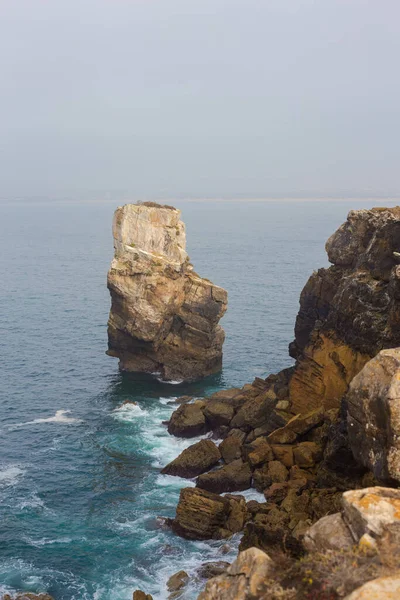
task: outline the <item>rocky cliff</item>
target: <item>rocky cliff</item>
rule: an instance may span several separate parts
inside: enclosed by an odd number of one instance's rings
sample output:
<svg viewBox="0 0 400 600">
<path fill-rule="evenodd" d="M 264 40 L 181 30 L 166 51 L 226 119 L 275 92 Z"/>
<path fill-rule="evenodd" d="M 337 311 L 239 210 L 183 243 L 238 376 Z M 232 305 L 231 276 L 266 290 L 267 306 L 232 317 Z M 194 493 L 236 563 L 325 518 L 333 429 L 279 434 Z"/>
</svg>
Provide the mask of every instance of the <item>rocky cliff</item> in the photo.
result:
<svg viewBox="0 0 400 600">
<path fill-rule="evenodd" d="M 109 355 L 119 357 L 121 370 L 155 373 L 167 380 L 192 380 L 209 375 L 221 369 L 224 332 L 218 323 L 227 308 L 227 292 L 195 273 L 186 252 L 185 226 L 180 217 L 180 211 L 170 206 L 163 206 L 153 203 L 144 203 L 139 205 L 129 204 L 117 209 L 114 216 L 113 231 L 115 253 L 108 275 L 108 285 L 112 302 L 108 326 Z"/>
<path fill-rule="evenodd" d="M 347 220 L 328 240 L 326 245 L 329 261 L 334 265 L 327 269 L 320 269 L 312 274 L 301 294 L 300 307 L 295 326 L 295 340 L 290 346 L 290 355 L 297 360 L 294 372 L 289 385 L 289 398 L 293 412 L 302 412 L 322 405 L 327 409 L 337 407 L 350 382 L 367 361 L 383 349 L 400 346 L 400 207 L 353 211 L 349 213 Z"/>
</svg>

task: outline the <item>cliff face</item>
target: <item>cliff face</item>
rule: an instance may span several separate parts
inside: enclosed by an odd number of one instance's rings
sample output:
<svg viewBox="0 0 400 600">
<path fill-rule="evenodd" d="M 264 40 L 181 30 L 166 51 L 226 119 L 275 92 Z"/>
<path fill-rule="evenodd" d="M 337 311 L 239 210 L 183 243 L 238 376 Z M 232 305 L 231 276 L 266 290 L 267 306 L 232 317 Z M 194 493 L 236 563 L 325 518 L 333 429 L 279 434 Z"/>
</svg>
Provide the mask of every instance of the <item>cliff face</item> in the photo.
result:
<svg viewBox="0 0 400 600">
<path fill-rule="evenodd" d="M 180 211 L 172 207 L 161 206 L 154 203 L 145 203 L 140 205 L 129 204 L 117 209 L 114 216 L 113 231 L 115 254 L 108 275 L 108 282 L 112 303 L 108 325 L 109 355 L 120 358 L 120 369 L 131 371 L 156 373 L 168 380 L 193 380 L 218 371 L 222 364 L 222 347 L 224 340 L 224 330 L 217 324 L 227 308 L 227 294 L 225 290 L 198 276 L 194 271 L 186 251 L 185 225 L 180 219 Z"/>
<path fill-rule="evenodd" d="M 400 251 L 400 207 L 390 208 L 378 208 L 350 212 L 346 221 L 328 240 L 326 245 L 329 261 L 334 265 L 327 269 L 320 269 L 311 276 L 301 294 L 300 307 L 295 326 L 295 340 L 290 347 L 290 353 L 297 361 L 289 391 L 292 410 L 298 413 L 322 405 L 326 408 L 337 407 L 350 382 L 366 363 L 382 349 L 400 345 L 400 256 L 395 255 Z"/>
</svg>

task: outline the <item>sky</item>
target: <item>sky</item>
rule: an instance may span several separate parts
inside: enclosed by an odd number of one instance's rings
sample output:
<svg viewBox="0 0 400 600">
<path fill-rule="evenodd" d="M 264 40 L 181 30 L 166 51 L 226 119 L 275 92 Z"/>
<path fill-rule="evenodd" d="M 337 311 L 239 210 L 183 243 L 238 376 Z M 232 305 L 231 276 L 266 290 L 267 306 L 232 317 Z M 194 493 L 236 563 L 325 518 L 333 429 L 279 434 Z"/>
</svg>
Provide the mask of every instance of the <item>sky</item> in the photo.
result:
<svg viewBox="0 0 400 600">
<path fill-rule="evenodd" d="M 129 198 L 134 199 L 292 197 L 400 197 L 400 83 L 399 72 L 400 42 L 400 2 L 391 0 L 0 0 L 0 198 Z"/>
</svg>

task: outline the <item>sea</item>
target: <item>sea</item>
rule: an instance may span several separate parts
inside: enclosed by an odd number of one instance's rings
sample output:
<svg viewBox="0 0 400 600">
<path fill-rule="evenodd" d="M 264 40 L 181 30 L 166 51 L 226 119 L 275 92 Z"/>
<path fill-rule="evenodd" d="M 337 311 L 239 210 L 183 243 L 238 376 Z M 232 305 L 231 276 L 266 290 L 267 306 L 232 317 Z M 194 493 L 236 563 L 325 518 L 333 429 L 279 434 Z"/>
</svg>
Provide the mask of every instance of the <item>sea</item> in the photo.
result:
<svg viewBox="0 0 400 600">
<path fill-rule="evenodd" d="M 229 306 L 222 323 L 226 332 L 223 372 L 193 384 L 165 383 L 149 376 L 119 373 L 117 360 L 107 356 L 107 323 L 110 301 L 106 285 L 107 270 L 113 255 L 112 215 L 119 202 L 90 202 L 45 200 L 1 201 L 0 212 L 0 593 L 20 591 L 47 592 L 57 600 L 131 600 L 134 589 L 142 589 L 158 600 L 167 600 L 166 582 L 171 575 L 183 568 L 191 578 L 180 600 L 195 600 L 205 583 L 197 573 L 202 562 L 235 559 L 240 535 L 227 541 L 186 541 L 163 527 L 159 517 L 174 517 L 181 487 L 194 486 L 196 482 L 160 474 L 160 469 L 194 441 L 170 437 L 164 424 L 174 409 L 173 400 L 185 393 L 199 398 L 223 388 L 242 385 L 291 365 L 287 347 L 292 338 L 301 289 L 314 270 L 328 265 L 324 243 L 353 209 L 394 203 L 383 200 L 277 201 L 175 201 L 186 224 L 188 252 L 197 272 L 228 290 Z M 255 490 L 247 491 L 246 498 L 263 499 Z M 129 399 L 137 404 L 122 404 Z"/>
</svg>

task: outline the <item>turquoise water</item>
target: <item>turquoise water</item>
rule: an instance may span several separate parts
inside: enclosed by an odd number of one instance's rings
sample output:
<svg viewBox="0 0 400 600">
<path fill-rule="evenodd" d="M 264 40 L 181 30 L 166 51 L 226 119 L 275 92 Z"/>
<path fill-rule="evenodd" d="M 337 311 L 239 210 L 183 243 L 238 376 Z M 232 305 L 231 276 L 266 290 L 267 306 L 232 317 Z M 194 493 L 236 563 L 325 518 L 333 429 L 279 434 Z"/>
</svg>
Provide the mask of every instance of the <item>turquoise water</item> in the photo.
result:
<svg viewBox="0 0 400 600">
<path fill-rule="evenodd" d="M 182 567 L 194 577 L 182 599 L 194 599 L 204 582 L 196 580 L 196 567 L 206 560 L 234 558 L 238 539 L 231 540 L 229 555 L 221 555 L 222 542 L 187 542 L 158 527 L 156 516 L 173 516 L 180 488 L 194 483 L 159 474 L 159 469 L 193 441 L 171 438 L 162 424 L 174 408 L 168 403 L 181 394 L 203 395 L 220 388 L 240 385 L 292 364 L 286 349 L 291 340 L 300 291 L 312 270 L 327 264 L 324 248 L 325 240 L 345 218 L 349 209 L 379 203 L 334 202 L 275 202 L 177 203 L 187 224 L 188 250 L 197 271 L 229 290 L 229 308 L 223 323 L 227 334 L 223 373 L 192 385 L 163 384 L 148 377 L 119 374 L 116 360 L 105 356 L 109 298 L 105 283 L 107 269 L 112 256 L 111 222 L 114 204 L 44 203 L 0 203 L 0 266 L 2 286 L 0 294 L 0 346 L 1 350 L 0 411 L 0 590 L 48 591 L 57 600 L 128 600 L 139 586 L 159 600 L 166 599 L 165 581 Z M 125 399 L 135 400 L 138 406 L 119 408 Z M 257 492 L 247 492 L 248 497 L 257 497 Z"/>
</svg>

